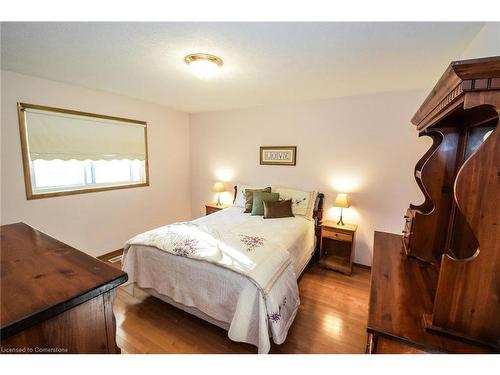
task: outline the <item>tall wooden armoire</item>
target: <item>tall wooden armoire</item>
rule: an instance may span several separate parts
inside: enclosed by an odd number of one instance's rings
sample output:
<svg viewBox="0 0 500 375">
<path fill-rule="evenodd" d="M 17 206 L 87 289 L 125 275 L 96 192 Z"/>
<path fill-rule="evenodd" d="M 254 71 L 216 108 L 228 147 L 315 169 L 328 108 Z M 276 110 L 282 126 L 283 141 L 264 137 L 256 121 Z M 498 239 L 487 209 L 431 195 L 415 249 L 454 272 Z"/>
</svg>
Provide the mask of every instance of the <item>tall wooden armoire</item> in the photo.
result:
<svg viewBox="0 0 500 375">
<path fill-rule="evenodd" d="M 429 293 L 429 305 L 420 310 L 422 328 L 426 335 L 438 335 L 448 340 L 461 342 L 500 352 L 500 131 L 498 127 L 500 106 L 500 57 L 478 59 L 452 62 L 412 119 L 420 136 L 432 137 L 433 144 L 415 166 L 415 179 L 423 194 L 425 200 L 419 205 L 410 204 L 406 214 L 402 240 L 401 270 L 419 262 L 413 269 L 421 268 L 413 276 L 413 280 L 403 280 L 401 284 L 413 289 L 420 281 L 415 278 L 427 278 L 420 283 L 426 286 L 426 292 L 415 288 L 411 293 Z M 422 335 L 422 340 L 432 343 L 432 338 Z M 380 256 L 380 249 L 374 248 L 374 257 Z M 376 233 L 376 246 L 383 243 Z M 372 295 L 374 287 L 381 283 L 372 282 Z M 429 275 L 433 272 L 437 275 L 435 279 Z M 376 324 L 376 317 L 370 318 Z"/>
</svg>

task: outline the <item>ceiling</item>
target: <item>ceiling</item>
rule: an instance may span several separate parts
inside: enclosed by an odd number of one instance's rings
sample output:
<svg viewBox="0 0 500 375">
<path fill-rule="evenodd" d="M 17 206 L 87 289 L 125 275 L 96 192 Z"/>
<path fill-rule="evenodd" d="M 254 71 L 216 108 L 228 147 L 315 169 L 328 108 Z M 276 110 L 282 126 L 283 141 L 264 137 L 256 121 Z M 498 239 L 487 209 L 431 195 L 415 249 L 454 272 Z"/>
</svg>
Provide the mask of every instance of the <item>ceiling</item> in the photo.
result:
<svg viewBox="0 0 500 375">
<path fill-rule="evenodd" d="M 482 27 L 484 23 L 351 23 L 194 23 L 165 22 L 161 23 L 110 23 L 65 22 L 39 23 L 2 23 L 1 38 L 1 59 L 2 69 L 142 99 L 187 112 L 198 112 L 258 106 L 388 91 L 430 88 L 440 76 L 450 61 L 458 58 Z M 209 53 L 223 58 L 224 65 L 219 76 L 209 81 L 202 81 L 192 75 L 183 59 L 185 55 L 196 52 Z"/>
</svg>

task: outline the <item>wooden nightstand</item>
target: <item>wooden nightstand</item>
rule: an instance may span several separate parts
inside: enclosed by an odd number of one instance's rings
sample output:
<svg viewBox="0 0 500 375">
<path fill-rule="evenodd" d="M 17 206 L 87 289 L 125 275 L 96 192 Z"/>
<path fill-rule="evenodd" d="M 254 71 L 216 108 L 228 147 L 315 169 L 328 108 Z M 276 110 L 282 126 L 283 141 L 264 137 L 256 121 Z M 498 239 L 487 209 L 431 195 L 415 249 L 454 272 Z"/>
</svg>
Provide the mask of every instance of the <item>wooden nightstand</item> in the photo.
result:
<svg viewBox="0 0 500 375">
<path fill-rule="evenodd" d="M 219 206 L 214 203 L 210 203 L 205 205 L 206 209 L 206 215 L 208 215 L 219 211 L 223 209 L 228 207 L 228 205 L 225 205 Z"/>
<path fill-rule="evenodd" d="M 352 265 L 354 257 L 354 248 L 355 234 L 358 226 L 353 224 L 338 225 L 332 221 L 324 221 L 321 226 L 320 255 L 320 266 L 350 275 L 352 271 Z"/>
</svg>

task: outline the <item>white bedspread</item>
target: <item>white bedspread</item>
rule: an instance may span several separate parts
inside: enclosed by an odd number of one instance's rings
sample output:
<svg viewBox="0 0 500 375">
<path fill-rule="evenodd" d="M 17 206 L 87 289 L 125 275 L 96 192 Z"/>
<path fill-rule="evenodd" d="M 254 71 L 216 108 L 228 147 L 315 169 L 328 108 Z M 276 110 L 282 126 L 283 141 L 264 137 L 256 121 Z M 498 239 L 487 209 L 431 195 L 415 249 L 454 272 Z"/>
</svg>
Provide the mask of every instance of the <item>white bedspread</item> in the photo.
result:
<svg viewBox="0 0 500 375">
<path fill-rule="evenodd" d="M 153 289 L 160 294 L 188 307 L 193 307 L 212 318 L 229 326 L 228 334 L 231 339 L 257 345 L 261 354 L 270 350 L 269 334 L 275 343 L 280 344 L 285 340 L 289 328 L 294 319 L 300 303 L 296 278 L 309 259 L 314 247 L 314 222 L 301 217 L 278 219 L 268 219 L 243 213 L 243 208 L 232 207 L 188 223 L 163 227 L 137 236 L 129 241 L 124 254 L 123 268 L 129 275 L 129 283 L 136 282 L 140 287 Z M 198 240 L 199 251 L 193 251 L 189 238 L 202 238 L 203 247 Z"/>
</svg>

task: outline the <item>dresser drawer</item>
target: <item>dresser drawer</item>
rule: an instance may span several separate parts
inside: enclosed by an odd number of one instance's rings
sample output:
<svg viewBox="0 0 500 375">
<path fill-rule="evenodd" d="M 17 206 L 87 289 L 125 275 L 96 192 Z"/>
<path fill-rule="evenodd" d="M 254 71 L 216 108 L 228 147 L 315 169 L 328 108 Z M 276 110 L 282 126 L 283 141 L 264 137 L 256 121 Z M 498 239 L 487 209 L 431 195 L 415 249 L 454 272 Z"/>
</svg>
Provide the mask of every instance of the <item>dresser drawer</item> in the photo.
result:
<svg viewBox="0 0 500 375">
<path fill-rule="evenodd" d="M 322 237 L 342 241 L 348 242 L 352 242 L 353 238 L 351 234 L 340 233 L 336 231 L 332 231 L 327 229 L 328 228 L 323 228 L 322 233 Z"/>
</svg>

